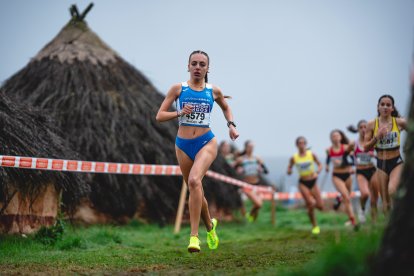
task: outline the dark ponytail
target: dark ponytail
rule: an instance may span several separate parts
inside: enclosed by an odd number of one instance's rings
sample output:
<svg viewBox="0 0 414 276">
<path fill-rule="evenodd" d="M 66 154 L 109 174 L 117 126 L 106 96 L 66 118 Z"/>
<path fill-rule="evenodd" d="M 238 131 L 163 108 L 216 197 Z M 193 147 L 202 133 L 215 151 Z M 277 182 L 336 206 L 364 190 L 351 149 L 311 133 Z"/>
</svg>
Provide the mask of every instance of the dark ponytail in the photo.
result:
<svg viewBox="0 0 414 276">
<path fill-rule="evenodd" d="M 378 107 L 380 103 L 380 101 L 384 98 L 389 98 L 391 100 L 393 108 L 394 109 L 392 113 L 391 112 L 391 116 L 399 118 L 400 117 L 401 117 L 396 107 L 395 108 L 395 103 L 394 99 L 391 95 L 385 94 L 381 96 L 378 101 Z M 378 114 L 378 118 L 380 116 L 380 112 L 378 111 L 377 110 Z"/>
<path fill-rule="evenodd" d="M 349 125 L 347 128 L 347 130 L 351 132 L 352 133 L 357 133 L 358 132 L 358 128 L 353 125 Z"/>
<path fill-rule="evenodd" d="M 357 125 L 357 127 L 356 127 L 353 125 L 349 125 L 347 128 L 347 130 L 353 133 L 357 133 L 361 124 L 363 123 L 367 123 L 367 121 L 365 120 L 360 120 Z"/>
</svg>

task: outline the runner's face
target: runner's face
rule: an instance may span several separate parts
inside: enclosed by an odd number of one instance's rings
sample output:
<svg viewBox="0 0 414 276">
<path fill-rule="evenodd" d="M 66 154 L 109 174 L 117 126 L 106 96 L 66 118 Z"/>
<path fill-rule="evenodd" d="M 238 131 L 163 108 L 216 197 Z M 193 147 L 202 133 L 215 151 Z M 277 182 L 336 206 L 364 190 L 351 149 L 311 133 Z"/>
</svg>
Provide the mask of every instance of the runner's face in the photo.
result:
<svg viewBox="0 0 414 276">
<path fill-rule="evenodd" d="M 366 127 L 367 127 L 367 123 L 360 123 L 358 129 L 360 135 L 363 136 L 365 135 Z"/>
<path fill-rule="evenodd" d="M 190 61 L 188 65 L 188 69 L 190 73 L 192 79 L 199 80 L 204 79 L 204 78 L 208 71 L 208 60 L 207 56 L 204 55 L 199 53 L 195 53 L 197 54 L 193 54 L 190 58 Z"/>
<path fill-rule="evenodd" d="M 231 149 L 230 144 L 226 143 L 225 142 L 222 146 L 221 150 L 223 155 L 226 155 L 230 153 L 231 151 Z"/>
<path fill-rule="evenodd" d="M 297 146 L 300 151 L 302 151 L 306 149 L 306 141 L 303 139 L 299 139 L 297 143 Z"/>
<path fill-rule="evenodd" d="M 331 140 L 333 144 L 340 144 L 341 138 L 341 136 L 339 132 L 336 131 L 332 133 L 331 136 Z"/>
<path fill-rule="evenodd" d="M 246 147 L 246 153 L 248 154 L 252 154 L 254 148 L 254 144 L 252 143 L 248 143 Z"/>
<path fill-rule="evenodd" d="M 380 114 L 380 115 L 385 116 L 390 116 L 391 114 L 394 110 L 391 98 L 385 97 L 381 99 L 378 105 L 378 110 Z"/>
</svg>

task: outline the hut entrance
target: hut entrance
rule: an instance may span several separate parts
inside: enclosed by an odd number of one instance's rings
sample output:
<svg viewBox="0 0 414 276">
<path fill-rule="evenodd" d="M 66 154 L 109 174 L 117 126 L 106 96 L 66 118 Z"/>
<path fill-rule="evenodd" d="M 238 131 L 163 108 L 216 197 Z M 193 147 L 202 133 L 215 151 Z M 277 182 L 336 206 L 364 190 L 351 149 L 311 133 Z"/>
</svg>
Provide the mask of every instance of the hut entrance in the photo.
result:
<svg viewBox="0 0 414 276">
<path fill-rule="evenodd" d="M 39 193 L 33 201 L 27 196 L 18 191 L 12 191 L 12 196 L 5 207 L 5 202 L 0 202 L 0 210 L 4 210 L 0 216 L 0 232 L 7 234 L 29 234 L 35 232 L 40 229 L 41 226 L 51 226 L 55 224 L 59 208 L 59 191 L 56 190 L 53 184 L 48 184 L 41 187 L 38 192 Z"/>
<path fill-rule="evenodd" d="M 0 232 L 9 234 L 16 233 L 28 234 L 37 230 L 42 226 L 50 226 L 54 224 L 60 207 L 61 198 L 67 212 L 76 207 L 80 199 L 89 193 L 89 187 L 79 174 L 60 172 L 51 172 L 22 169 L 11 167 L 0 167 Z M 51 122 L 40 112 L 11 100 L 0 90 L 0 124 L 2 128 L 0 135 L 0 153 L 4 155 L 19 156 L 31 156 L 75 159 L 79 156 L 69 149 L 62 138 L 56 134 L 57 130 Z M 14 164 L 15 160 L 7 160 Z"/>
</svg>

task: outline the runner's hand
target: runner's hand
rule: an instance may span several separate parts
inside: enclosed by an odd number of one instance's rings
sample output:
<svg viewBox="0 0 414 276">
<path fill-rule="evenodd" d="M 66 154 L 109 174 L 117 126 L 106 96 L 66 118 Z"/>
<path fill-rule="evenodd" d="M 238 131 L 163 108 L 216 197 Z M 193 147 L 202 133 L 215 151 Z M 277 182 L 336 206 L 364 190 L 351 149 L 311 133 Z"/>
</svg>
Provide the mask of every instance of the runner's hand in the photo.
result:
<svg viewBox="0 0 414 276">
<path fill-rule="evenodd" d="M 320 174 L 322 170 L 322 166 L 318 166 L 317 173 L 318 176 Z"/>
<path fill-rule="evenodd" d="M 380 128 L 379 127 L 378 133 L 378 137 L 381 139 L 382 138 L 388 133 L 387 128 L 388 127 L 384 126 Z"/>
<path fill-rule="evenodd" d="M 232 141 L 236 140 L 239 136 L 239 134 L 236 128 L 232 125 L 230 125 L 229 130 L 229 135 Z"/>
<path fill-rule="evenodd" d="M 190 114 L 192 113 L 193 107 L 192 105 L 185 105 L 181 111 L 181 112 L 183 115 Z"/>
<path fill-rule="evenodd" d="M 243 168 L 241 167 L 237 167 L 236 172 L 239 174 L 243 174 L 244 172 Z"/>
</svg>

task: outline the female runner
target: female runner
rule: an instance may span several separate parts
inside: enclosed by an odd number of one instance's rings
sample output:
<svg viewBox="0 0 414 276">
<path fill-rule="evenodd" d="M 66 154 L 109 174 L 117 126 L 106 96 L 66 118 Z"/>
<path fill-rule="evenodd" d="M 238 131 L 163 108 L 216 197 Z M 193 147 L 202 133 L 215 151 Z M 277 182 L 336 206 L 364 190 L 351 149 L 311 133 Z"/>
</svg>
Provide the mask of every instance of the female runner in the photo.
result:
<svg viewBox="0 0 414 276">
<path fill-rule="evenodd" d="M 356 221 L 352 207 L 350 195 L 352 187 L 352 178 L 350 173 L 352 169 L 347 157 L 354 148 L 350 144 L 348 139 L 342 131 L 338 130 L 333 130 L 330 135 L 331 140 L 332 144 L 330 148 L 327 149 L 327 161 L 326 172 L 329 172 L 329 164 L 331 160 L 333 164 L 333 175 L 332 179 L 335 186 L 337 190 L 341 195 L 342 201 L 345 206 L 345 210 L 354 229 L 358 231 L 358 226 Z"/>
<path fill-rule="evenodd" d="M 356 169 L 356 177 L 360 192 L 360 201 L 362 213 L 359 219 L 361 223 L 365 223 L 365 208 L 368 198 L 370 198 L 371 214 L 372 221 L 375 222 L 377 215 L 377 204 L 379 192 L 379 187 L 378 180 L 376 174 L 376 168 L 373 162 L 374 155 L 374 151 L 372 150 L 365 152 L 363 147 L 365 134 L 367 126 L 367 122 L 364 120 L 358 121 L 357 128 L 353 126 L 348 127 L 348 130 L 355 133 L 358 132 L 359 134 L 358 139 L 354 143 L 354 157 Z"/>
<path fill-rule="evenodd" d="M 249 140 L 245 142 L 245 148 L 244 150 L 237 159 L 235 165 L 237 171 L 242 177 L 243 181 L 254 185 L 258 185 L 260 181 L 260 173 L 269 173 L 266 167 L 261 159 L 253 155 L 254 146 L 253 142 Z M 253 203 L 252 209 L 249 213 L 245 214 L 248 221 L 253 222 L 257 219 L 259 211 L 262 206 L 262 199 L 253 191 L 249 189 L 244 189 L 243 191 L 246 195 Z"/>
<path fill-rule="evenodd" d="M 305 137 L 301 136 L 296 139 L 296 144 L 298 151 L 290 160 L 287 171 L 288 176 L 292 174 L 292 168 L 295 164 L 299 174 L 299 189 L 305 201 L 308 211 L 308 215 L 312 225 L 312 234 L 316 235 L 320 233 L 320 227 L 317 225 L 314 210 L 316 208 L 323 211 L 323 203 L 318 185 L 317 184 L 317 178 L 322 169 L 322 165 L 316 155 L 311 151 L 306 148 L 307 142 Z M 316 163 L 318 167 L 316 172 L 314 167 L 314 163 Z"/>
<path fill-rule="evenodd" d="M 188 248 L 189 252 L 200 252 L 200 241 L 198 237 L 199 223 L 201 217 L 207 229 L 207 243 L 210 249 L 217 249 L 219 241 L 216 231 L 217 223 L 217 219 L 211 219 L 206 198 L 205 199 L 202 184 L 202 180 L 207 171 L 217 155 L 217 141 L 210 128 L 212 107 L 215 101 L 220 106 L 226 119 L 230 137 L 233 141 L 239 136 L 234 122 L 231 110 L 220 88 L 207 82 L 208 80 L 207 75 L 209 68 L 209 56 L 204 51 L 194 51 L 189 55 L 188 70 L 190 73 L 190 79 L 185 82 L 174 84 L 169 90 L 157 113 L 156 120 L 162 122 L 178 118 L 179 126 L 175 144 L 176 156 L 185 181 L 189 188 L 189 205 L 191 229 L 191 233 Z M 168 111 L 175 100 L 177 104 L 177 111 Z"/>
<path fill-rule="evenodd" d="M 378 172 L 377 172 L 380 188 L 381 197 L 383 202 L 383 208 L 385 213 L 388 213 L 391 207 L 391 196 L 395 193 L 398 186 L 403 162 L 400 152 L 400 132 L 406 129 L 407 124 L 405 119 L 401 118 L 395 106 L 393 97 L 389 95 L 384 95 L 379 98 L 377 106 L 378 117 L 368 123 L 365 135 L 365 152 L 375 148 L 377 155 L 377 164 Z"/>
<path fill-rule="evenodd" d="M 219 152 L 224 158 L 229 165 L 233 168 L 234 168 L 235 162 L 237 157 L 236 150 L 230 143 L 226 141 L 222 141 L 219 146 Z"/>
</svg>

